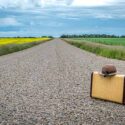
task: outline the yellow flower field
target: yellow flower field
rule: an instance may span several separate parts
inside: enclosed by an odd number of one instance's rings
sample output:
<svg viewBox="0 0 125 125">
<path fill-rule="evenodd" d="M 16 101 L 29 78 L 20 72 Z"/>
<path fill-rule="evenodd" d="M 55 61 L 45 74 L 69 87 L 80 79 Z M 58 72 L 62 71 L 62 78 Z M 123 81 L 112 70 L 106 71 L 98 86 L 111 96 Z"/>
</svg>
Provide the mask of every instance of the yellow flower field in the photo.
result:
<svg viewBox="0 0 125 125">
<path fill-rule="evenodd" d="M 30 48 L 36 45 L 43 43 L 52 39 L 53 38 L 42 37 L 44 38 L 0 38 L 0 56 L 11 53 L 23 50 L 29 48 Z"/>
<path fill-rule="evenodd" d="M 41 41 L 45 41 L 51 39 L 49 38 L 0 38 L 0 47 L 1 45 L 14 44 L 21 44 L 33 42 Z"/>
</svg>

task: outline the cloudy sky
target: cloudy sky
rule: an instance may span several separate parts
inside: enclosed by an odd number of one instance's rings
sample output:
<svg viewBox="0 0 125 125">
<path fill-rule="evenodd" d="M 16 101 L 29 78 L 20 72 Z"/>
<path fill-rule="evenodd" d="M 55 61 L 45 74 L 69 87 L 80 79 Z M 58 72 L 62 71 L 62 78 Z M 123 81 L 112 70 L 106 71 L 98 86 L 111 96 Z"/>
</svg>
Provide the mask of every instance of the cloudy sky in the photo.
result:
<svg viewBox="0 0 125 125">
<path fill-rule="evenodd" d="M 35 36 L 48 35 L 59 36 L 59 35 L 68 33 L 69 34 L 74 34 L 95 33 L 104 33 L 108 34 L 125 35 L 125 1 L 123 0 L 0 0 L 0 36 Z"/>
</svg>

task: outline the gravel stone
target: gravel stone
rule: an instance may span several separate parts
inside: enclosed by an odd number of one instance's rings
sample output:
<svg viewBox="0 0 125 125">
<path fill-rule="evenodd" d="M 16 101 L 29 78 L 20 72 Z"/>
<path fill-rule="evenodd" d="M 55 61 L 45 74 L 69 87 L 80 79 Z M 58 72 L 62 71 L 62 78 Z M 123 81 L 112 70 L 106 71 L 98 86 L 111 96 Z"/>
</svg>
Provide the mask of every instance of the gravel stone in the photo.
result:
<svg viewBox="0 0 125 125">
<path fill-rule="evenodd" d="M 101 71 L 102 66 L 106 64 L 113 64 L 117 67 L 118 73 L 125 74 L 125 62 L 117 60 L 104 58 L 85 51 L 70 45 L 58 39 L 53 40 L 28 49 L 18 52 L 0 57 L 0 124 L 3 125 L 125 125 L 125 106 L 109 102 L 92 99 L 90 97 L 90 80 L 92 71 Z"/>
</svg>

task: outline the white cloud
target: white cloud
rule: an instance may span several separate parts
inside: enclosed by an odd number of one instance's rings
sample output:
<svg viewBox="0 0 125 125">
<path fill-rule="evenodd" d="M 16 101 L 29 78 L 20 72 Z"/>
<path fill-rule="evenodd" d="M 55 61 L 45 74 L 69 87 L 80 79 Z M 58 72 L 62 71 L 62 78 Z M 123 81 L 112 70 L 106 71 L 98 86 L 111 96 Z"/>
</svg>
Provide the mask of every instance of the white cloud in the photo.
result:
<svg viewBox="0 0 125 125">
<path fill-rule="evenodd" d="M 98 13 L 94 15 L 96 18 L 103 19 L 112 19 L 114 17 L 112 15 L 108 14 L 101 14 L 103 13 L 100 14 Z"/>
<path fill-rule="evenodd" d="M 100 6 L 113 5 L 113 4 L 117 5 L 119 3 L 124 3 L 124 1 L 122 0 L 0 0 L 0 8 L 11 8 L 26 9 L 32 9 L 30 8 L 35 9 L 49 7 L 54 7 L 56 6 L 55 10 L 56 9 L 60 7 L 60 6 L 67 7 L 91 7 L 95 6 L 93 7 Z"/>
<path fill-rule="evenodd" d="M 34 8 L 42 8 L 40 7 L 44 8 L 42 7 L 58 6 L 67 6 L 73 1 L 71 0 L 0 0 L 0 9 L 1 7 L 6 8 L 10 7 L 17 8 L 25 9 Z"/>
<path fill-rule="evenodd" d="M 74 20 L 78 20 L 83 18 L 84 17 L 90 17 L 106 19 L 117 18 L 125 18 L 125 8 L 124 10 L 125 1 L 123 0 L 0 0 L 0 7 L 3 7 L 7 9 L 11 12 L 19 12 L 27 14 L 34 14 L 38 16 L 42 19 L 47 19 L 53 16 L 56 18 L 58 17 L 59 18 Z M 19 25 L 19 23 L 15 18 L 13 19 L 8 19 L 8 21 L 4 21 L 4 23 L 2 24 L 11 25 Z M 35 18 L 36 18 L 36 16 L 32 17 Z M 21 20 L 20 18 L 19 20 Z M 33 25 L 32 23 L 31 25 Z M 108 6 L 109 5 L 111 6 Z M 11 23 L 8 23 L 9 22 Z"/>
<path fill-rule="evenodd" d="M 56 6 L 58 9 L 60 6 L 67 7 L 92 7 L 101 6 L 112 5 L 116 5 L 120 3 L 124 3 L 124 0 L 0 0 L 0 8 L 11 8 L 26 9 L 30 9 L 30 8 L 34 9 L 47 7 L 51 7 Z"/>
<path fill-rule="evenodd" d="M 88 7 L 97 6 L 101 6 L 110 5 L 114 3 L 116 1 L 114 0 L 74 0 L 71 5 L 72 6 L 84 6 Z"/>
<path fill-rule="evenodd" d="M 73 0 L 38 0 L 39 5 L 43 6 L 41 7 L 52 6 L 67 6 L 71 4 Z"/>
<path fill-rule="evenodd" d="M 66 5 L 66 1 L 64 0 L 59 0 L 61 1 L 57 0 L 41 0 L 42 5 L 43 7 L 47 6 L 51 6 L 60 5 L 65 6 Z"/>
<path fill-rule="evenodd" d="M 0 25 L 7 26 L 16 26 L 21 25 L 15 18 L 11 17 L 8 17 L 4 18 L 0 18 Z"/>
<path fill-rule="evenodd" d="M 31 0 L 0 0 L 0 6 L 4 8 L 12 8 L 10 7 L 15 8 L 19 8 L 23 9 L 32 8 L 35 6 L 34 0 L 33 1 Z"/>
</svg>

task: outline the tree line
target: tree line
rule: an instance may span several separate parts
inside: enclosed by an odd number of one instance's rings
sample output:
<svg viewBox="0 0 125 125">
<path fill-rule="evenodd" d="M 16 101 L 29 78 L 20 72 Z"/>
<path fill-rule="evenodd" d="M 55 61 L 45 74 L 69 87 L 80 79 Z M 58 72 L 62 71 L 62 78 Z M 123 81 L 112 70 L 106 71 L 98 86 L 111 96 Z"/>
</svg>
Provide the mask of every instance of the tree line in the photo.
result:
<svg viewBox="0 0 125 125">
<path fill-rule="evenodd" d="M 0 37 L 1 38 L 55 38 L 52 36 L 37 36 L 39 37 L 31 36 L 17 36 L 13 37 Z"/>
<path fill-rule="evenodd" d="M 125 35 L 120 36 L 116 35 L 112 35 L 102 34 L 84 34 L 78 35 L 74 34 L 70 35 L 68 34 L 64 34 L 59 37 L 61 38 L 125 38 Z"/>
</svg>

